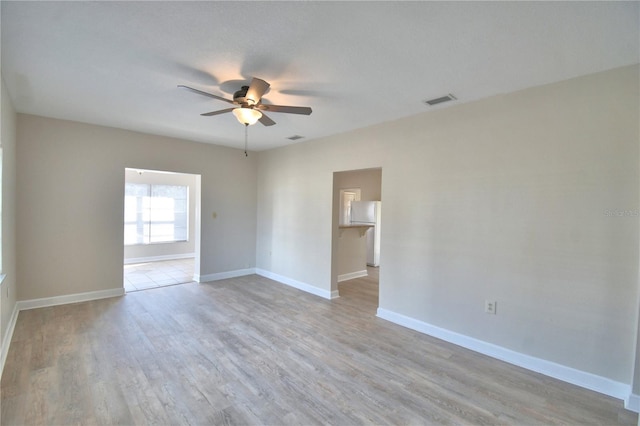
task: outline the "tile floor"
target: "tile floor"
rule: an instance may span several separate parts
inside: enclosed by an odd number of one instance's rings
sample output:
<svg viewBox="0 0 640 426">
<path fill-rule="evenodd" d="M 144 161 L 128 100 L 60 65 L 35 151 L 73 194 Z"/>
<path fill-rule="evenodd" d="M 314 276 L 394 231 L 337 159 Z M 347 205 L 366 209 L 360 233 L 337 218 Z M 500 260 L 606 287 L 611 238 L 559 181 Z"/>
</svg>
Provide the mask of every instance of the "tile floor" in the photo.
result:
<svg viewBox="0 0 640 426">
<path fill-rule="evenodd" d="M 124 287 L 126 292 L 136 291 L 184 283 L 193 281 L 194 269 L 194 257 L 188 259 L 184 259 L 150 262 L 124 265 Z"/>
</svg>

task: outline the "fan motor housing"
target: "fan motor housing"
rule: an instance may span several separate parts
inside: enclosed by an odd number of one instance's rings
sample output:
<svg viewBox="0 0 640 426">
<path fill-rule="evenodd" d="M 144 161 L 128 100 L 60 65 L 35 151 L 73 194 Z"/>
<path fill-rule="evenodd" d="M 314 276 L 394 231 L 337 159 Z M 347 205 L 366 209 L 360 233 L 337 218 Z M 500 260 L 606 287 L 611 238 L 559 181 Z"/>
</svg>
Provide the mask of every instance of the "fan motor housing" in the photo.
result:
<svg viewBox="0 0 640 426">
<path fill-rule="evenodd" d="M 234 93 L 233 98 L 235 103 L 244 104 L 246 101 L 246 95 L 249 88 L 249 86 L 242 86 L 242 88 Z"/>
</svg>

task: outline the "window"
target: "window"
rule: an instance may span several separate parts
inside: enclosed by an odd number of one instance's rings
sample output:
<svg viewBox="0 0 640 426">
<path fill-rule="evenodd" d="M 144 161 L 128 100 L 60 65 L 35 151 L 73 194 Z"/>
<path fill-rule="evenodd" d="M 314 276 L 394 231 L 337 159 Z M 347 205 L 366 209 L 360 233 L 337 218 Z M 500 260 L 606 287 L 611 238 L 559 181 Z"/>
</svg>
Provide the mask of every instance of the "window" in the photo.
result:
<svg viewBox="0 0 640 426">
<path fill-rule="evenodd" d="M 125 183 L 125 214 L 124 239 L 125 245 L 147 244 L 188 241 L 188 186 L 139 184 L 133 183 Z"/>
</svg>

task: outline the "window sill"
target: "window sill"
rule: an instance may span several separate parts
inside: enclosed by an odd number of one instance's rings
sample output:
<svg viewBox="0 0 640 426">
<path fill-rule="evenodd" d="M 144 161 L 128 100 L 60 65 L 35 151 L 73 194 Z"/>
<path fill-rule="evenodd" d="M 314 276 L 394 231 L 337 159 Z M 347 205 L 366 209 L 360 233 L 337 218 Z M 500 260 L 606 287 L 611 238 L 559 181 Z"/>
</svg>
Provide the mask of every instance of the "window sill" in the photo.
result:
<svg viewBox="0 0 640 426">
<path fill-rule="evenodd" d="M 124 244 L 125 247 L 137 247 L 159 245 L 172 244 L 183 243 L 187 243 L 190 241 L 188 240 L 178 240 L 174 241 L 164 241 L 160 242 L 140 243 L 128 244 Z"/>
</svg>

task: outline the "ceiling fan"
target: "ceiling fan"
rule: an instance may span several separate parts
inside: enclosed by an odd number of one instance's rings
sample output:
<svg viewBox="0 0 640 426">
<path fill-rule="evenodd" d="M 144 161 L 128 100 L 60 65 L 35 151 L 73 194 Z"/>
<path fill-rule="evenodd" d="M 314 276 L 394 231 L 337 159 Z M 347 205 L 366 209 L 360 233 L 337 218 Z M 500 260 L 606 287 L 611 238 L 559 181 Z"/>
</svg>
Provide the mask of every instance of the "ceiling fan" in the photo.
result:
<svg viewBox="0 0 640 426">
<path fill-rule="evenodd" d="M 234 107 L 216 111 L 209 112 L 201 114 L 203 116 L 212 116 L 231 112 L 235 115 L 239 122 L 246 126 L 254 124 L 258 121 L 265 126 L 270 126 L 276 124 L 273 120 L 264 114 L 263 111 L 309 115 L 313 112 L 310 107 L 305 107 L 274 105 L 268 105 L 261 102 L 263 96 L 270 86 L 266 81 L 253 77 L 249 86 L 242 86 L 241 89 L 235 92 L 232 100 L 193 88 L 182 85 L 178 85 L 179 88 L 187 89 L 193 92 L 235 105 Z"/>
</svg>

